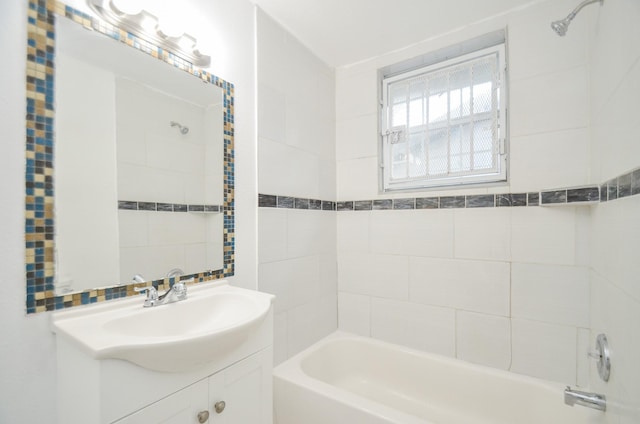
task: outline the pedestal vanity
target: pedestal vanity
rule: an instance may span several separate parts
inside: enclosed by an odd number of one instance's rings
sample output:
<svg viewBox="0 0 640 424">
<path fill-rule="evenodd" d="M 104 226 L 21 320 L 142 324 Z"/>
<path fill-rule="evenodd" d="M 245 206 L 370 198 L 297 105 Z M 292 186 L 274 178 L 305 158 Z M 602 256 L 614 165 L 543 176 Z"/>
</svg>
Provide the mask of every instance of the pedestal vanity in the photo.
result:
<svg viewBox="0 0 640 424">
<path fill-rule="evenodd" d="M 270 424 L 272 420 L 272 340 L 273 328 L 272 295 L 233 287 L 223 281 L 189 286 L 186 300 L 145 309 L 143 296 L 58 312 L 53 315 L 52 327 L 57 337 L 58 371 L 58 423 L 113 423 L 126 424 L 179 423 Z"/>
</svg>

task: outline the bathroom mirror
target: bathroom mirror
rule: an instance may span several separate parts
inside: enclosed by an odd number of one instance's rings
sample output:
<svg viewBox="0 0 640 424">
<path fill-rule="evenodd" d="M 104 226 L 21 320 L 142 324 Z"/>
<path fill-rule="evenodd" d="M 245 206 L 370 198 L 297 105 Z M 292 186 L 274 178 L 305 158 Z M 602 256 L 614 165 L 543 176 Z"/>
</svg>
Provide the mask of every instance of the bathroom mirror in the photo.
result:
<svg viewBox="0 0 640 424">
<path fill-rule="evenodd" d="M 35 56 L 28 52 L 27 91 L 27 160 L 26 229 L 27 313 L 50 310 L 134 294 L 133 283 L 171 284 L 178 268 L 184 279 L 193 277 L 196 282 L 233 275 L 233 85 L 194 67 L 177 56 L 130 34 L 94 19 L 59 2 L 46 1 L 46 14 L 39 12 L 29 28 L 30 47 L 35 44 Z M 31 115 L 31 98 L 39 105 L 39 84 L 55 92 L 55 109 L 45 100 L 44 111 L 37 109 Z M 29 71 L 41 69 L 37 45 L 46 44 L 46 53 L 55 51 L 43 74 Z M 48 130 L 38 137 L 39 122 L 53 122 L 53 133 Z M 38 161 L 40 151 L 53 154 L 53 160 Z M 36 151 L 34 165 L 30 166 L 31 151 Z"/>
</svg>

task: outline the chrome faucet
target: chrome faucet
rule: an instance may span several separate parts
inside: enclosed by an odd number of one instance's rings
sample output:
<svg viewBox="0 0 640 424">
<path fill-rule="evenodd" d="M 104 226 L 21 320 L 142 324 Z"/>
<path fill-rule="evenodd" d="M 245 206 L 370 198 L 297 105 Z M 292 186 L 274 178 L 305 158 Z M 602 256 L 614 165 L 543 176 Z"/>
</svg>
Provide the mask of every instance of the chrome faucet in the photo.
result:
<svg viewBox="0 0 640 424">
<path fill-rule="evenodd" d="M 187 288 L 184 282 L 176 282 L 168 291 L 161 295 L 158 295 L 157 289 L 153 286 L 138 288 L 133 288 L 137 292 L 146 292 L 147 294 L 143 306 L 148 307 L 158 306 L 184 300 L 187 296 Z"/>
<path fill-rule="evenodd" d="M 567 386 L 564 392 L 564 400 L 565 404 L 572 406 L 576 405 L 576 404 L 587 407 L 602 411 L 606 411 L 606 397 L 600 394 L 585 392 L 574 390 Z"/>
<path fill-rule="evenodd" d="M 184 274 L 184 270 L 183 272 L 180 268 L 173 268 L 166 274 L 165 278 L 178 278 Z"/>
</svg>

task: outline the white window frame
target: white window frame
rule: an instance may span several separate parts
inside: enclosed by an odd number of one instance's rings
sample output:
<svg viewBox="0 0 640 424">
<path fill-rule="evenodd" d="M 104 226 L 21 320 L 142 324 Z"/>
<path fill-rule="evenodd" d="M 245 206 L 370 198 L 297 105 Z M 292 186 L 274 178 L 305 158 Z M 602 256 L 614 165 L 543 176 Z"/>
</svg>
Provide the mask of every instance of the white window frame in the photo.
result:
<svg viewBox="0 0 640 424">
<path fill-rule="evenodd" d="M 502 183 L 507 181 L 508 158 L 507 149 L 508 124 L 507 119 L 508 111 L 506 73 L 506 53 L 505 40 L 495 45 L 478 49 L 451 59 L 442 60 L 420 68 L 394 74 L 390 76 L 381 75 L 382 90 L 380 128 L 380 156 L 381 192 L 400 190 L 423 190 L 440 187 L 464 186 L 476 184 Z M 478 172 L 471 175 L 447 175 L 432 177 L 426 176 L 422 178 L 409 178 L 398 180 L 391 180 L 392 148 L 392 142 L 397 133 L 392 132 L 389 124 L 390 108 L 388 104 L 389 86 L 395 82 L 412 78 L 422 74 L 427 74 L 490 55 L 497 55 L 497 79 L 499 90 L 497 126 L 497 134 L 493 136 L 496 149 L 497 172 L 485 173 Z"/>
</svg>

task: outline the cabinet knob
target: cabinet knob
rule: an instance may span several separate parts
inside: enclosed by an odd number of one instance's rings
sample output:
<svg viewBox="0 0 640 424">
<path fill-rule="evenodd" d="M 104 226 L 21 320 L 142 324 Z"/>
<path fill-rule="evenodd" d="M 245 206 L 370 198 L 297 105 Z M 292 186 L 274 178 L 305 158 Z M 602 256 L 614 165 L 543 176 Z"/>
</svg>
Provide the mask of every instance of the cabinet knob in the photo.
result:
<svg viewBox="0 0 640 424">
<path fill-rule="evenodd" d="M 226 403 L 223 401 L 219 401 L 214 404 L 214 408 L 216 412 L 217 413 L 219 414 L 223 412 L 226 406 Z"/>
<path fill-rule="evenodd" d="M 209 418 L 209 412 L 205 410 L 206 411 L 203 411 L 199 412 L 197 416 L 198 420 L 199 423 L 202 424 L 207 422 Z"/>
</svg>

